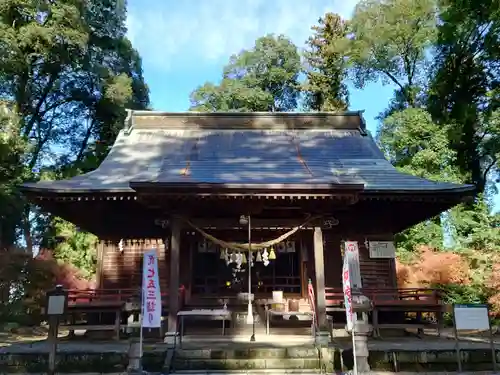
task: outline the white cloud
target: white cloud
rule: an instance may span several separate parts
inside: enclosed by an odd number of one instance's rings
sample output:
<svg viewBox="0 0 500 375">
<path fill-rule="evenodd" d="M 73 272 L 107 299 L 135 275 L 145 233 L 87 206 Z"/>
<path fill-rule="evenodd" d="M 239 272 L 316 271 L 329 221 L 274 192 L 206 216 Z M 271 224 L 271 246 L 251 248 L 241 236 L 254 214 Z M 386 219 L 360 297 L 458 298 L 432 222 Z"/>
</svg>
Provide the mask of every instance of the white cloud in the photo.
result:
<svg viewBox="0 0 500 375">
<path fill-rule="evenodd" d="M 348 18 L 357 0 L 184 0 L 180 1 L 170 0 L 129 0 L 129 4 L 127 24 L 130 38 L 148 66 L 156 68 L 165 69 L 173 65 L 186 64 L 196 67 L 200 61 L 215 62 L 226 61 L 231 54 L 252 46 L 255 39 L 268 33 L 283 34 L 291 38 L 297 45 L 302 46 L 310 33 L 310 27 L 317 23 L 318 18 L 330 10 Z"/>
</svg>

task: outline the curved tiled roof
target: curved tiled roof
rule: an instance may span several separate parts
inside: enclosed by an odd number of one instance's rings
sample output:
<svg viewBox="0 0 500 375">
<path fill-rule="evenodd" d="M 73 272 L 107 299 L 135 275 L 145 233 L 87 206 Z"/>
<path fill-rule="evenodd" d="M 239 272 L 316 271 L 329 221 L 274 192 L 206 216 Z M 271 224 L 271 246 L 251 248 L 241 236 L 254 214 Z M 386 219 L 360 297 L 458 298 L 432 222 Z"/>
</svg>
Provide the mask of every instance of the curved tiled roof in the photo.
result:
<svg viewBox="0 0 500 375">
<path fill-rule="evenodd" d="M 141 112 L 130 117 L 128 127 L 121 131 L 107 157 L 95 171 L 66 180 L 23 185 L 24 189 L 67 192 L 132 191 L 131 184 L 207 184 L 231 186 L 264 186 L 311 185 L 363 185 L 365 191 L 389 192 L 394 191 L 421 192 L 460 190 L 472 190 L 471 186 L 436 182 L 402 173 L 397 170 L 386 160 L 370 135 L 366 133 L 361 113 L 331 114 L 192 114 L 164 114 Z"/>
</svg>

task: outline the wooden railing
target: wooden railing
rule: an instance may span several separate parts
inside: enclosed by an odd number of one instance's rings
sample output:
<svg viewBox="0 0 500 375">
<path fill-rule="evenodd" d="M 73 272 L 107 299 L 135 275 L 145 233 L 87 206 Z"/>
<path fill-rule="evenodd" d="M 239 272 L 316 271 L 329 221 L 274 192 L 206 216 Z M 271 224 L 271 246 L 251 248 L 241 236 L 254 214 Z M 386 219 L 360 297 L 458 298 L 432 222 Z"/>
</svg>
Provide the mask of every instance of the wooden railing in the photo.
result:
<svg viewBox="0 0 500 375">
<path fill-rule="evenodd" d="M 84 290 L 72 289 L 67 290 L 68 296 L 68 307 L 90 305 L 121 305 L 127 302 L 140 302 L 141 294 L 141 290 L 137 288 L 107 289 L 101 288 L 103 289 L 88 289 Z M 179 289 L 179 298 L 182 306 L 184 304 L 185 296 L 185 290 L 182 285 Z M 163 305 L 168 304 L 168 292 L 162 292 L 161 295 Z"/>
<path fill-rule="evenodd" d="M 442 300 L 442 293 L 439 289 L 429 288 L 364 288 L 357 292 L 353 291 L 353 296 L 360 295 L 364 295 L 370 299 L 372 306 L 372 322 L 374 329 L 376 335 L 380 335 L 379 328 L 428 328 L 429 326 L 436 327 L 439 333 L 442 326 L 442 315 L 444 311 L 444 306 Z M 327 313 L 331 313 L 345 311 L 344 302 L 344 297 L 342 288 L 333 288 L 327 287 L 325 290 L 325 303 Z M 389 312 L 398 312 L 404 315 L 411 314 L 415 315 L 415 321 L 409 322 L 405 319 L 392 319 L 388 322 L 383 324 L 379 324 L 379 312 L 391 313 Z M 435 315 L 435 322 L 424 322 L 422 317 L 425 313 Z"/>
<path fill-rule="evenodd" d="M 363 295 L 369 298 L 373 304 L 379 306 L 410 305 L 441 304 L 441 293 L 440 289 L 428 288 L 364 288 L 357 292 L 353 291 L 353 296 L 359 295 Z M 327 307 L 342 307 L 344 303 L 344 297 L 342 288 L 337 288 L 325 287 L 325 297 Z"/>
</svg>

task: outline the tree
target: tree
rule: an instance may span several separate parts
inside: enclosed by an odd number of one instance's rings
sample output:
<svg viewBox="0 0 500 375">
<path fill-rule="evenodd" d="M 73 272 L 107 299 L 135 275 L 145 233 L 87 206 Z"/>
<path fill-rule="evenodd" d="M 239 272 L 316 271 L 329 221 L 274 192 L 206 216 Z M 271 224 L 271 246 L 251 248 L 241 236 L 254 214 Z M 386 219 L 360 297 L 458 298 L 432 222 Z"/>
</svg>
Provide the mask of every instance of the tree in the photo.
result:
<svg viewBox="0 0 500 375">
<path fill-rule="evenodd" d="M 349 55 L 355 85 L 359 88 L 363 88 L 367 82 L 381 79 L 383 83 L 391 83 L 397 86 L 399 93 L 404 100 L 405 106 L 415 107 L 420 89 L 426 82 L 425 72 L 428 63 L 425 51 L 432 45 L 435 37 L 436 23 L 436 9 L 434 0 L 363 0 L 356 6 L 350 26 L 352 32 L 353 44 Z"/>
<path fill-rule="evenodd" d="M 0 171 L 8 165 L 7 185 L 0 181 L 0 201 L 5 197 L 17 204 L 8 206 L 0 205 L 0 236 L 4 247 L 9 247 L 18 241 L 20 232 L 24 235 L 24 242 L 30 252 L 34 247 L 50 244 L 55 261 L 79 267 L 79 279 L 91 280 L 95 271 L 95 237 L 56 217 L 40 213 L 37 207 L 25 203 L 12 187 L 24 181 L 66 178 L 95 169 L 106 155 L 125 119 L 125 108 L 146 109 L 149 103 L 148 90 L 142 75 L 141 59 L 126 37 L 126 3 L 121 0 L 98 0 L 90 2 L 81 0 L 42 1 L 7 0 L 0 2 L 0 98 L 9 102 L 10 114 L 18 117 L 9 127 L 11 136 L 6 140 L 3 131 L 0 140 Z M 9 206 L 9 215 L 3 214 Z M 2 131 L 5 123 L 0 120 Z"/>
<path fill-rule="evenodd" d="M 23 159 L 23 155 L 28 149 L 26 139 L 22 137 L 19 131 L 19 118 L 14 111 L 11 105 L 7 102 L 0 102 L 0 252 L 4 251 L 11 247 L 15 242 L 16 238 L 16 226 L 20 217 L 20 209 L 23 208 L 16 190 L 16 184 L 20 183 L 25 172 L 25 169 L 22 163 Z"/>
<path fill-rule="evenodd" d="M 243 51 L 231 57 L 229 63 L 225 66 L 220 84 L 207 83 L 195 90 L 191 95 L 191 110 L 198 111 L 255 111 L 272 112 L 291 111 L 296 109 L 300 91 L 298 79 L 301 68 L 300 57 L 296 47 L 290 40 L 283 36 L 267 35 L 256 40 L 255 45 L 252 49 Z"/>
<path fill-rule="evenodd" d="M 416 108 L 408 108 L 399 112 L 395 112 L 383 120 L 377 134 L 377 139 L 388 160 L 399 169 L 406 173 L 436 181 L 460 182 L 460 176 L 456 167 L 456 153 L 448 147 L 448 132 L 446 127 L 440 126 L 433 121 L 429 113 L 422 109 Z M 444 243 L 442 223 L 439 217 L 419 224 L 396 235 L 396 242 L 401 254 L 412 252 L 421 245 L 428 245 L 434 248 L 443 248 Z"/>
<path fill-rule="evenodd" d="M 348 92 L 344 79 L 346 78 L 347 66 L 346 56 L 349 44 L 347 24 L 339 15 L 332 13 L 328 13 L 318 20 L 319 24 L 311 28 L 314 32 L 307 42 L 307 49 L 304 54 L 306 62 L 306 81 L 304 85 L 306 109 L 316 111 L 326 111 L 339 112 L 347 110 L 348 106 Z"/>
<path fill-rule="evenodd" d="M 498 121 L 494 121 L 499 102 L 498 90 L 499 84 L 500 51 L 498 49 L 498 41 L 500 37 L 500 4 L 494 0 L 488 0 L 479 2 L 468 0 L 447 0 L 441 2 L 440 23 L 438 30 L 438 41 L 436 47 L 436 62 L 432 79 L 428 102 L 429 109 L 436 121 L 455 124 L 450 133 L 450 146 L 457 151 L 460 169 L 469 182 L 476 184 L 480 193 L 486 189 L 488 175 L 497 165 L 500 140 L 498 136 Z"/>
<path fill-rule="evenodd" d="M 21 137 L 29 138 L 31 147 L 20 159 L 20 164 L 28 171 L 23 180 L 35 181 L 48 176 L 62 178 L 94 169 L 106 154 L 115 137 L 125 116 L 124 107 L 145 108 L 148 103 L 148 92 L 143 80 L 140 58 L 125 36 L 125 3 L 119 0 L 101 0 L 90 2 L 78 0 L 46 1 L 31 2 L 22 0 L 4 0 L 0 4 L 0 97 L 11 101 L 13 112 L 19 114 L 18 131 Z M 29 251 L 46 234 L 43 224 L 39 238 L 34 237 L 32 231 L 34 224 L 30 219 L 36 207 L 25 204 L 20 213 L 21 220 L 14 225 L 21 229 Z M 55 147 L 60 150 L 57 154 L 53 153 Z"/>
</svg>

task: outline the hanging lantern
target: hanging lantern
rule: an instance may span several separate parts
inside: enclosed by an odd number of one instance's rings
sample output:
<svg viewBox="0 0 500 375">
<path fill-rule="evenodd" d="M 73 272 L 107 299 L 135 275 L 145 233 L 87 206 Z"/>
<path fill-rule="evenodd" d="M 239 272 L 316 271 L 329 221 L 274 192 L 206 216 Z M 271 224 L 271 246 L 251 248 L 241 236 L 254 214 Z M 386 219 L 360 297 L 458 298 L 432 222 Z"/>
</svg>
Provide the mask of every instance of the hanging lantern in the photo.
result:
<svg viewBox="0 0 500 375">
<path fill-rule="evenodd" d="M 242 264 L 246 264 L 247 263 L 247 259 L 245 253 L 242 253 L 242 257 L 241 262 Z"/>
<path fill-rule="evenodd" d="M 276 255 L 273 247 L 271 247 L 270 250 L 268 258 L 270 260 L 274 260 L 276 259 Z"/>
<path fill-rule="evenodd" d="M 260 252 L 258 251 L 257 250 L 256 261 L 257 262 L 262 262 L 262 257 Z"/>
</svg>

